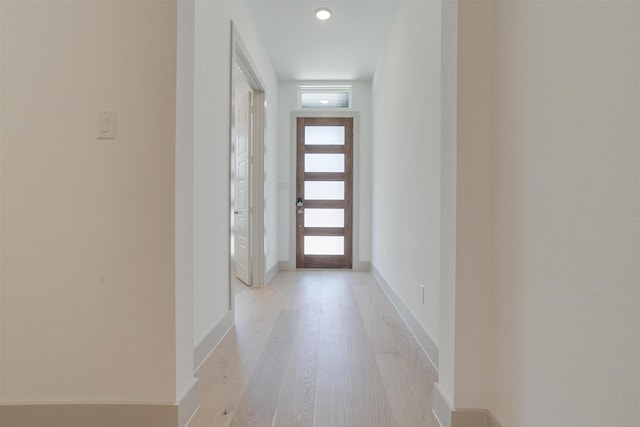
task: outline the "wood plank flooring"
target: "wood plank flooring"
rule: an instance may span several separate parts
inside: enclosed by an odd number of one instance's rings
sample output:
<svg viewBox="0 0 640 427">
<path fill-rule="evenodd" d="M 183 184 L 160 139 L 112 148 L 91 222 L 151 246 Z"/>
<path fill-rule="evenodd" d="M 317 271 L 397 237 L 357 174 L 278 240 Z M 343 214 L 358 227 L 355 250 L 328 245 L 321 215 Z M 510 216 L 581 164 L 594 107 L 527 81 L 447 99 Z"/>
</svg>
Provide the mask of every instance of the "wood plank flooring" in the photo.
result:
<svg viewBox="0 0 640 427">
<path fill-rule="evenodd" d="M 434 427 L 438 425 L 431 412 L 432 384 L 438 380 L 436 371 L 406 326 L 390 304 L 370 273 L 346 271 L 297 270 L 279 272 L 267 288 L 249 288 L 243 285 L 236 286 L 236 324 L 204 363 L 198 372 L 203 402 L 188 427 Z"/>
</svg>

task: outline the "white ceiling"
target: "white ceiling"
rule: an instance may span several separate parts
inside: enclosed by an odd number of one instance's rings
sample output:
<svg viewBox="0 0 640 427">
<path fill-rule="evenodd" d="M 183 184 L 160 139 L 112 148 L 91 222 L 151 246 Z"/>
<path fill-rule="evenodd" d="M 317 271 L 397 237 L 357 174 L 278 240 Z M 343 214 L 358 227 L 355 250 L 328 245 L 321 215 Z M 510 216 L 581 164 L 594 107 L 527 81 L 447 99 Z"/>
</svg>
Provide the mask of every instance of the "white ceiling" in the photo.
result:
<svg viewBox="0 0 640 427">
<path fill-rule="evenodd" d="M 372 78 L 380 52 L 397 9 L 398 0 L 336 0 L 332 1 L 310 0 L 252 0 L 249 4 L 265 47 L 280 80 L 368 80 Z M 326 21 L 320 21 L 315 18 L 315 10 L 321 7 L 328 7 L 332 12 L 332 17 Z"/>
</svg>

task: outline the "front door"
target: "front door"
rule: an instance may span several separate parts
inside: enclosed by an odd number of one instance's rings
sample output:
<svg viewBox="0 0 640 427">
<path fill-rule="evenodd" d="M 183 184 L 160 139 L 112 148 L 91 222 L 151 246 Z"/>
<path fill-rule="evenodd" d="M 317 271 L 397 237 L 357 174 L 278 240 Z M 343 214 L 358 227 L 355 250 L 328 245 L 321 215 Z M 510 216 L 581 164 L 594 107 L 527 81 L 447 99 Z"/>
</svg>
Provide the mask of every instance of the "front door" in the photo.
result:
<svg viewBox="0 0 640 427">
<path fill-rule="evenodd" d="M 296 220 L 296 268 L 352 268 L 352 209 L 353 187 L 353 118 L 305 118 L 297 118 L 297 175 L 295 208 Z"/>
</svg>

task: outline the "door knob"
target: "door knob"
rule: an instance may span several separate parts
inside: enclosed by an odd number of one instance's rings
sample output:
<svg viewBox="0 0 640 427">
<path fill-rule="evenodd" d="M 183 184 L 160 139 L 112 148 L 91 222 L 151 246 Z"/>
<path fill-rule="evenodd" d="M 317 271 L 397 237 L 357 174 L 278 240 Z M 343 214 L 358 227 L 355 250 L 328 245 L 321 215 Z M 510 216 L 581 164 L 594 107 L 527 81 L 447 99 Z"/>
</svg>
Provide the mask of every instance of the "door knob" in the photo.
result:
<svg viewBox="0 0 640 427">
<path fill-rule="evenodd" d="M 298 209 L 297 212 L 298 216 L 299 215 L 304 213 L 304 210 L 302 209 Z"/>
</svg>

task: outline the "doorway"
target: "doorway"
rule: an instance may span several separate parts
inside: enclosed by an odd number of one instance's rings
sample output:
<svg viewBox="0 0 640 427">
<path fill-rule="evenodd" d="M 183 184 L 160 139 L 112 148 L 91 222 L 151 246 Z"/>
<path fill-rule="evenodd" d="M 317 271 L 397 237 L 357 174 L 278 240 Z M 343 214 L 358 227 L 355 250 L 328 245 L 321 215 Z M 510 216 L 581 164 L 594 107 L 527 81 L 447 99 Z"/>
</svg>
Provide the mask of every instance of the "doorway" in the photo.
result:
<svg viewBox="0 0 640 427">
<path fill-rule="evenodd" d="M 230 183 L 231 214 L 230 227 L 230 307 L 233 311 L 235 289 L 239 281 L 249 286 L 264 286 L 264 280 L 264 167 L 264 153 L 265 99 L 264 86 L 255 69 L 235 26 L 232 21 L 231 28 L 231 45 L 232 51 L 230 91 L 231 95 L 230 142 L 230 166 L 231 170 Z"/>
<path fill-rule="evenodd" d="M 253 92 L 238 64 L 234 64 L 232 75 L 233 89 L 232 100 L 233 98 L 232 135 L 233 140 L 232 151 L 235 156 L 234 164 L 235 168 L 232 168 L 232 177 L 234 188 L 233 192 L 235 205 L 234 212 L 234 241 L 235 277 L 247 285 L 252 286 L 251 261 L 251 250 L 250 203 L 252 167 L 250 160 L 252 143 L 251 126 L 253 119 L 252 109 L 253 99 Z"/>
<path fill-rule="evenodd" d="M 353 117 L 298 117 L 296 127 L 296 195 L 295 206 L 296 228 L 296 268 L 352 268 L 353 200 Z"/>
</svg>

